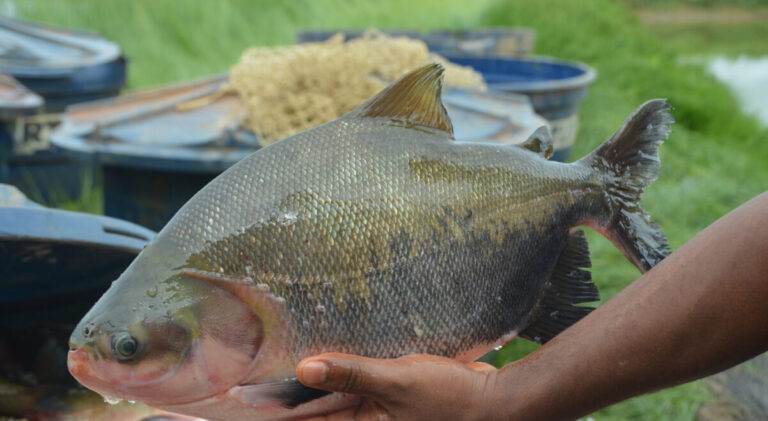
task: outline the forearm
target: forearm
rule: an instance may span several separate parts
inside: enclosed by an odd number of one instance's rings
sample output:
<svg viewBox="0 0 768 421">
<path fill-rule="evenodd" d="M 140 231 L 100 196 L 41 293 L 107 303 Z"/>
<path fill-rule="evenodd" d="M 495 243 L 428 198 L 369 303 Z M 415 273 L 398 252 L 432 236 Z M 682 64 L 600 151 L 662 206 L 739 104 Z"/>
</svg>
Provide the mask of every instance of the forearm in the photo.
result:
<svg viewBox="0 0 768 421">
<path fill-rule="evenodd" d="M 681 383 L 724 369 L 768 349 L 768 214 L 768 193 L 765 193 L 722 218 L 702 232 L 622 292 L 539 350 L 502 370 L 497 376 L 494 396 L 488 404 L 500 411 L 509 410 L 504 419 L 572 419 L 632 396 Z"/>
</svg>

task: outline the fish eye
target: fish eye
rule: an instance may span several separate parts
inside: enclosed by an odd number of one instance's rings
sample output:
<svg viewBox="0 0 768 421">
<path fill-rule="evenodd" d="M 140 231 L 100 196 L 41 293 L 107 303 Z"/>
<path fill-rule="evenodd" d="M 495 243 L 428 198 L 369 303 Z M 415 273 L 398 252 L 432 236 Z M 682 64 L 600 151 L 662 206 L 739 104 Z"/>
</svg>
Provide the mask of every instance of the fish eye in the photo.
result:
<svg viewBox="0 0 768 421">
<path fill-rule="evenodd" d="M 138 342 L 135 337 L 127 333 L 123 333 L 113 337 L 112 344 L 113 351 L 120 361 L 125 361 L 129 360 L 135 356 L 138 350 Z"/>
</svg>

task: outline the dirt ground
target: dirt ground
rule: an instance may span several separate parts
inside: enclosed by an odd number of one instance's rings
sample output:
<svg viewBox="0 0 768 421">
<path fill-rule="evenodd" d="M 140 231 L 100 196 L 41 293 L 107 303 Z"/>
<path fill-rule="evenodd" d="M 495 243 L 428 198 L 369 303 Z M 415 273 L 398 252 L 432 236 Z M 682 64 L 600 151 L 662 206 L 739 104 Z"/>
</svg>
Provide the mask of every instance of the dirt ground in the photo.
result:
<svg viewBox="0 0 768 421">
<path fill-rule="evenodd" d="M 690 24 L 712 23 L 725 25 L 754 22 L 763 22 L 768 21 L 768 10 L 761 10 L 733 7 L 724 7 L 720 8 L 708 8 L 704 9 L 694 8 L 679 8 L 666 10 L 652 9 L 638 9 L 637 14 L 641 21 L 647 24 L 665 24 L 669 23 Z"/>
<path fill-rule="evenodd" d="M 697 421 L 741 421 L 766 419 L 768 415 L 768 354 L 763 354 L 757 358 L 713 376 L 705 380 L 705 384 L 716 398 L 715 402 L 705 404 L 697 412 Z"/>
</svg>

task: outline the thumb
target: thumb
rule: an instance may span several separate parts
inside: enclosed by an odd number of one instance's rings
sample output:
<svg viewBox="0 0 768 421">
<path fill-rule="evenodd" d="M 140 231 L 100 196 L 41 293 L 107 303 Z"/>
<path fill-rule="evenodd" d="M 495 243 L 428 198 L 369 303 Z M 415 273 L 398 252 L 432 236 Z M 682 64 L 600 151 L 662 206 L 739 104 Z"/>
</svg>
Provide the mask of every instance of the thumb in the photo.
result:
<svg viewBox="0 0 768 421">
<path fill-rule="evenodd" d="M 400 388 L 400 378 L 396 364 L 391 364 L 391 360 L 374 359 L 350 355 L 335 354 L 325 354 L 303 360 L 297 367 L 297 377 L 302 384 L 314 388 L 337 392 L 356 394 L 371 397 L 385 397 L 394 390 Z"/>
</svg>

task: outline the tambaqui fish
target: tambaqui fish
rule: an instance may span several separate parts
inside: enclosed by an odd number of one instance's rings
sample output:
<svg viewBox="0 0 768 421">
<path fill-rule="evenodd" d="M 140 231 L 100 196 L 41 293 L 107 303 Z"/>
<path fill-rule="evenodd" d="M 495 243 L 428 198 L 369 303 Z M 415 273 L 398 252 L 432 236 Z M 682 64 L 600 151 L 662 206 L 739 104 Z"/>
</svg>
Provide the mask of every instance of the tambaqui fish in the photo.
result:
<svg viewBox="0 0 768 421">
<path fill-rule="evenodd" d="M 375 357 L 394 357 L 412 353 L 429 353 L 470 361 L 518 335 L 543 343 L 588 313 L 591 308 L 577 305 L 599 299 L 590 277 L 588 248 L 579 224 L 592 227 L 610 239 L 643 272 L 668 255 L 665 237 L 638 203 L 645 188 L 658 174 L 658 146 L 667 137 L 672 119 L 664 100 L 652 100 L 639 107 L 611 138 L 586 157 L 569 164 L 546 160 L 553 151 L 547 131 L 540 130 L 521 146 L 455 142 L 451 123 L 441 102 L 442 66 L 433 63 L 412 71 L 355 110 L 337 119 L 260 149 L 220 175 L 190 199 L 87 314 L 70 337 L 69 370 L 84 385 L 105 395 L 144 402 L 151 406 L 210 419 L 286 419 L 330 411 L 355 404 L 359 398 L 306 388 L 295 380 L 295 367 L 303 358 L 329 350 Z"/>
</svg>

